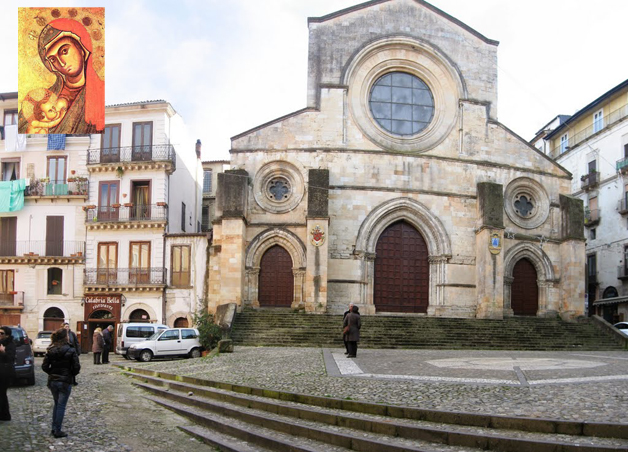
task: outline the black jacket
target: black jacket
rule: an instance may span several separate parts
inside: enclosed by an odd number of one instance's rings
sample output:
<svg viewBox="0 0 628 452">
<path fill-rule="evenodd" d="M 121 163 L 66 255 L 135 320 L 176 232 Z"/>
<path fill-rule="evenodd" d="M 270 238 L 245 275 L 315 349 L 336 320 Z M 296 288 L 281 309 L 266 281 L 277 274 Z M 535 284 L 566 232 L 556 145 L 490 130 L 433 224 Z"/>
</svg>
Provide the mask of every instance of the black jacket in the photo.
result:
<svg viewBox="0 0 628 452">
<path fill-rule="evenodd" d="M 80 355 L 81 353 L 80 345 L 78 339 L 77 335 L 72 331 L 68 331 L 68 341 L 69 345 L 76 349 L 77 355 Z"/>
<path fill-rule="evenodd" d="M 5 352 L 0 354 L 0 380 L 7 382 L 11 380 L 15 375 L 15 370 L 14 366 L 16 354 L 16 347 L 11 335 L 0 342 L 5 348 Z"/>
<path fill-rule="evenodd" d="M 60 346 L 51 346 L 46 353 L 42 366 L 43 371 L 48 374 L 48 382 L 55 381 L 61 381 L 69 384 L 73 384 L 73 377 L 80 372 L 80 364 L 78 356 L 74 348 L 67 344 Z"/>
<path fill-rule="evenodd" d="M 103 332 L 102 332 L 105 345 L 106 346 L 111 349 L 112 341 L 111 333 L 108 329 L 104 329 Z"/>
</svg>

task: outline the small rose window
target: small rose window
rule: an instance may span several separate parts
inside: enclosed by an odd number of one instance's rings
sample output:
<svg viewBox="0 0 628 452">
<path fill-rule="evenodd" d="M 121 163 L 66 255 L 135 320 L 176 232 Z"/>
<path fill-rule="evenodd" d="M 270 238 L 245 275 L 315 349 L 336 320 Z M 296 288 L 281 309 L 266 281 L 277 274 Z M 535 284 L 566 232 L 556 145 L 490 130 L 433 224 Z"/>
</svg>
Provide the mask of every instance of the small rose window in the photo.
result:
<svg viewBox="0 0 628 452">
<path fill-rule="evenodd" d="M 271 179 L 268 183 L 267 190 L 267 195 L 272 201 L 279 202 L 287 200 L 290 196 L 291 192 L 290 184 L 288 180 L 282 177 L 276 177 Z"/>
<path fill-rule="evenodd" d="M 528 218 L 533 215 L 535 210 L 535 206 L 532 197 L 528 195 L 521 194 L 521 195 L 516 196 L 515 200 L 514 205 L 515 212 L 519 215 L 524 218 Z"/>
</svg>

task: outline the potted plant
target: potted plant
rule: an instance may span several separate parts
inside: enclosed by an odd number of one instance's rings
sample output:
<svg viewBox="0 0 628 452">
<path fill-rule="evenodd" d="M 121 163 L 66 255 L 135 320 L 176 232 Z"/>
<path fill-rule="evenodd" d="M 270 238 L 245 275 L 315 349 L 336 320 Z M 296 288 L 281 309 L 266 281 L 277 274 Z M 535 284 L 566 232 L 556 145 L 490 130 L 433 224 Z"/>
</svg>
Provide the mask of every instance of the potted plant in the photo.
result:
<svg viewBox="0 0 628 452">
<path fill-rule="evenodd" d="M 160 207 L 166 206 L 166 203 L 164 202 L 157 202 L 156 205 L 158 206 L 162 206 Z"/>
<path fill-rule="evenodd" d="M 135 205 L 131 202 L 127 203 L 125 203 L 124 206 L 127 207 L 132 207 Z"/>
<path fill-rule="evenodd" d="M 116 171 L 118 178 L 122 178 L 122 177 L 124 173 L 124 169 L 120 166 L 119 165 L 116 169 Z"/>
<path fill-rule="evenodd" d="M 114 203 L 110 205 L 112 206 L 110 207 L 114 208 L 118 208 L 122 205 L 119 203 Z"/>
<path fill-rule="evenodd" d="M 54 286 L 58 285 L 59 282 L 56 280 L 52 280 L 52 285 Z"/>
</svg>

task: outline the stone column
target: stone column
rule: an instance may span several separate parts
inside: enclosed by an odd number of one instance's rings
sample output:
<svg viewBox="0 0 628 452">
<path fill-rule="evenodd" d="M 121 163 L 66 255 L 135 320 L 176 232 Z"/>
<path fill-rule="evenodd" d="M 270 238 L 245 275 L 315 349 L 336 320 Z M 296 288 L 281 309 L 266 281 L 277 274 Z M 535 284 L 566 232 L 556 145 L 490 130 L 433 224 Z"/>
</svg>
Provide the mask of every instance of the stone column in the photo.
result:
<svg viewBox="0 0 628 452">
<path fill-rule="evenodd" d="M 504 302 L 503 315 L 505 317 L 510 317 L 514 316 L 514 312 L 511 307 L 511 297 L 512 283 L 514 282 L 514 278 L 510 276 L 504 276 L 504 287 L 503 304 Z"/>
<path fill-rule="evenodd" d="M 308 201 L 306 246 L 307 260 L 304 285 L 304 304 L 307 312 L 317 312 L 322 313 L 326 312 L 328 288 L 328 260 L 329 250 L 328 246 L 329 234 L 329 217 L 328 210 L 329 188 L 329 170 L 317 169 L 310 169 L 308 173 Z"/>
<path fill-rule="evenodd" d="M 220 217 L 221 227 L 219 260 L 220 292 L 217 304 L 235 303 L 240 308 L 246 295 L 245 290 L 246 277 L 245 270 L 246 218 L 248 187 L 248 173 L 243 170 L 229 170 L 218 174 L 217 197 L 217 213 Z"/>
<path fill-rule="evenodd" d="M 477 185 L 478 203 L 478 228 L 476 234 L 476 277 L 477 299 L 476 318 L 503 319 L 504 311 L 504 265 L 502 249 L 504 231 L 503 218 L 504 205 L 502 185 L 489 182 L 484 182 Z"/>
<path fill-rule="evenodd" d="M 584 221 L 584 214 L 583 201 L 572 196 L 560 195 L 561 223 L 561 237 L 563 241 L 560 246 L 561 264 L 561 274 L 560 283 L 562 287 L 559 305 L 559 314 L 565 320 L 574 320 L 577 316 L 584 315 L 584 305 L 586 289 L 585 284 L 585 242 L 583 225 Z"/>
</svg>

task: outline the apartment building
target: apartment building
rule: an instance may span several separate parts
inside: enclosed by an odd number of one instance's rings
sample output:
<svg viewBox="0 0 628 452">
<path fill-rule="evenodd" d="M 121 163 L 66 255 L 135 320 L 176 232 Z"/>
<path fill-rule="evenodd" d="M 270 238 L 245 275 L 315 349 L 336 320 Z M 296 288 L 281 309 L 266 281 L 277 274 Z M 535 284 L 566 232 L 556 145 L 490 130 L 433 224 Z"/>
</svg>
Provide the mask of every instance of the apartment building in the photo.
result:
<svg viewBox="0 0 628 452">
<path fill-rule="evenodd" d="M 572 191 L 573 195 L 583 200 L 585 207 L 584 227 L 586 239 L 586 257 L 587 263 L 586 282 L 589 313 L 601 315 L 611 323 L 628 320 L 628 79 L 608 91 L 569 117 L 562 115 L 549 124 L 554 124 L 550 131 L 540 131 L 531 144 L 542 150 L 573 174 Z"/>
<path fill-rule="evenodd" d="M 90 189 L 86 167 L 86 149 L 90 147 L 95 137 L 89 135 L 77 136 L 17 135 L 18 97 L 15 92 L 0 94 L 0 116 L 2 123 L 0 130 L 0 160 L 2 181 L 0 187 L 0 324 L 22 324 L 31 335 L 40 330 L 51 330 L 60 327 L 64 320 L 78 320 L 82 318 L 83 281 L 85 257 L 85 215 L 82 209 Z"/>
</svg>

